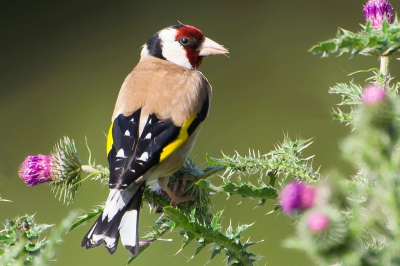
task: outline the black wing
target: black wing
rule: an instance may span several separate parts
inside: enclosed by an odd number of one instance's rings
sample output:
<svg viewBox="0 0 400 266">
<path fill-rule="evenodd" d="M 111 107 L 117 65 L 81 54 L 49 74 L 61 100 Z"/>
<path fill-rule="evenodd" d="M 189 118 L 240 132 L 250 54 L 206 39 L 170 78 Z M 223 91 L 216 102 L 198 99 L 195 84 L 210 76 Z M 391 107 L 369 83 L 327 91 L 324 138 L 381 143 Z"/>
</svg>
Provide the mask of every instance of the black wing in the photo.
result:
<svg viewBox="0 0 400 266">
<path fill-rule="evenodd" d="M 183 144 L 187 139 L 207 116 L 209 107 L 209 98 L 206 97 L 201 110 L 196 116 L 180 127 L 175 125 L 171 119 L 158 119 L 156 114 L 149 115 L 146 123 L 140 136 L 139 135 L 139 122 L 141 109 L 139 109 L 129 116 L 125 116 L 121 114 L 115 118 L 110 131 L 112 140 L 112 145 L 108 153 L 108 157 L 110 168 L 109 188 L 124 189 L 141 176 L 152 167 L 167 157 Z"/>
</svg>

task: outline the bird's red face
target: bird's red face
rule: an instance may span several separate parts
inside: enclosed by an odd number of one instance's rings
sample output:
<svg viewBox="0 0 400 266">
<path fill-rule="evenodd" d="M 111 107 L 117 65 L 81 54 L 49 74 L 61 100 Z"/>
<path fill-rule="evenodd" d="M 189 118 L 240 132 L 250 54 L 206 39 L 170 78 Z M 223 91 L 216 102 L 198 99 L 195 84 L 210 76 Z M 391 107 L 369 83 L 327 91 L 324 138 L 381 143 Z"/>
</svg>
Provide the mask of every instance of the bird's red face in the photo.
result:
<svg viewBox="0 0 400 266">
<path fill-rule="evenodd" d="M 189 62 L 193 67 L 197 69 L 200 65 L 202 61 L 203 57 L 199 56 L 200 50 L 199 49 L 205 38 L 201 30 L 189 25 L 185 25 L 177 29 L 177 33 L 175 39 L 177 41 L 178 41 L 186 52 L 186 56 Z"/>
<path fill-rule="evenodd" d="M 142 52 L 142 55 L 150 55 L 167 60 L 187 68 L 193 69 L 197 69 L 205 56 L 219 54 L 224 54 L 229 53 L 227 49 L 215 42 L 204 36 L 201 30 L 189 25 L 177 25 L 162 30 L 149 39 Z"/>
</svg>

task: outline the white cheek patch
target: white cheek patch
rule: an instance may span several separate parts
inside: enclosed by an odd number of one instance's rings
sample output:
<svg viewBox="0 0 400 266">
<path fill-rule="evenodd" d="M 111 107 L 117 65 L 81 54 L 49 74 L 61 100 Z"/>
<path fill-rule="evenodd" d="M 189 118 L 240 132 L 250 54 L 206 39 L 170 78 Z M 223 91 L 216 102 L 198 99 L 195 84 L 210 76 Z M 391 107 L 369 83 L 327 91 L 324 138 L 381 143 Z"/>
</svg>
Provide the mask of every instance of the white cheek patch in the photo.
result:
<svg viewBox="0 0 400 266">
<path fill-rule="evenodd" d="M 149 53 L 148 48 L 146 43 L 145 46 L 144 44 L 141 52 L 141 55 L 142 57 L 148 55 L 149 55 Z"/>
<path fill-rule="evenodd" d="M 188 59 L 186 55 L 186 52 L 184 48 L 180 45 L 178 41 L 174 40 L 177 33 L 177 30 L 172 28 L 168 28 L 159 32 L 159 37 L 161 40 L 162 50 L 162 54 L 164 58 L 169 61 L 187 68 L 192 69 L 194 69 L 193 68 Z"/>
</svg>

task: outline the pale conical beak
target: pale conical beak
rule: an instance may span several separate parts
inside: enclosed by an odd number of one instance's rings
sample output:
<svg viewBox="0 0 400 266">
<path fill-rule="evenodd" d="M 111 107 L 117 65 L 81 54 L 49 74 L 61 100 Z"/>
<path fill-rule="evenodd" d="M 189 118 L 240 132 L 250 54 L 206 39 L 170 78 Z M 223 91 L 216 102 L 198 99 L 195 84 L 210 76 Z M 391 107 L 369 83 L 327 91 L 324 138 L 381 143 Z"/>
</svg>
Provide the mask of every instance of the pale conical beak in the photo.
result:
<svg viewBox="0 0 400 266">
<path fill-rule="evenodd" d="M 199 56 L 205 56 L 221 54 L 225 54 L 229 53 L 229 51 L 221 45 L 206 37 L 205 36 L 205 40 L 203 42 L 201 48 L 200 46 L 200 51 Z"/>
</svg>

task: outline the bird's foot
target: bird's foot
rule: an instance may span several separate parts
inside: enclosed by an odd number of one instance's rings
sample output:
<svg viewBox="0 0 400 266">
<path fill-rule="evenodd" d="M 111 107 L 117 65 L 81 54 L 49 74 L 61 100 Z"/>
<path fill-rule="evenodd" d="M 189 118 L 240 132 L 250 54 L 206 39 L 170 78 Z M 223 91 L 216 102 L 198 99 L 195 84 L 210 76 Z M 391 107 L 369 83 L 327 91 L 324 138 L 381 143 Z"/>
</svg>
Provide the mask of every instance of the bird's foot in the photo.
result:
<svg viewBox="0 0 400 266">
<path fill-rule="evenodd" d="M 171 199 L 170 204 L 173 208 L 174 207 L 178 204 L 187 201 L 192 201 L 196 200 L 196 197 L 192 196 L 188 196 L 182 197 L 182 195 L 186 186 L 187 176 L 186 174 L 185 174 L 182 179 L 182 181 L 179 185 L 179 181 L 177 180 L 174 185 L 173 191 L 172 192 L 169 188 L 167 192 Z"/>
</svg>

